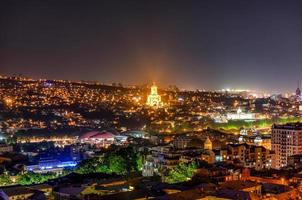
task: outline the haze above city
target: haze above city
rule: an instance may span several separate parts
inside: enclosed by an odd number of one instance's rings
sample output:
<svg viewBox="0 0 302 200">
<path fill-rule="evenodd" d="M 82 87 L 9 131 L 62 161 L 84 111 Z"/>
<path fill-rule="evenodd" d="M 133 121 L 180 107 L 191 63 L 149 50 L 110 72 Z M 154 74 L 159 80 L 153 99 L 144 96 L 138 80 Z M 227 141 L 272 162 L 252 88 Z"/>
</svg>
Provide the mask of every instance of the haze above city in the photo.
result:
<svg viewBox="0 0 302 200">
<path fill-rule="evenodd" d="M 297 88 L 297 80 L 301 80 L 302 64 L 301 54 L 302 50 L 302 1 L 296 1 L 224 1 L 186 1 L 186 5 L 181 1 L 158 1 L 93 1 L 89 3 L 82 1 L 46 1 L 2 1 L 0 8 L 0 73 L 6 75 L 20 74 L 36 78 L 79 80 L 94 80 L 106 83 L 119 82 L 126 84 L 140 84 L 155 81 L 164 86 L 172 84 L 185 89 L 213 89 L 230 88 L 292 92 Z"/>
</svg>

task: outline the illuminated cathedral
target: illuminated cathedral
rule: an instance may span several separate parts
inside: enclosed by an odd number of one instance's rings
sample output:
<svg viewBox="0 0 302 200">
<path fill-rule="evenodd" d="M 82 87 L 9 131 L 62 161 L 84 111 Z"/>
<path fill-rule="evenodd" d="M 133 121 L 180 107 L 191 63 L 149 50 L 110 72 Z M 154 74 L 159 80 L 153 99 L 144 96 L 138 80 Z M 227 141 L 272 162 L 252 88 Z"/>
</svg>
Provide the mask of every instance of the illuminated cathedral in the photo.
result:
<svg viewBox="0 0 302 200">
<path fill-rule="evenodd" d="M 154 82 L 151 88 L 151 92 L 148 96 L 146 104 L 149 106 L 156 107 L 162 106 L 161 97 L 159 94 L 158 96 L 157 87 Z"/>
</svg>

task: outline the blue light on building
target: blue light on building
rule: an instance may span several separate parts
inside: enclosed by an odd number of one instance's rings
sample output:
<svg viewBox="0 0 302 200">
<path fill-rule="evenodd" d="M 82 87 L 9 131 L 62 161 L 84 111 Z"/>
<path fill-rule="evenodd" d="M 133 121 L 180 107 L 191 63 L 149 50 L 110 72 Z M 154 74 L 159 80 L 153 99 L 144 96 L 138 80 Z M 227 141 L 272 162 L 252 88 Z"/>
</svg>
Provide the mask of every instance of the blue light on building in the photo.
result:
<svg viewBox="0 0 302 200">
<path fill-rule="evenodd" d="M 48 160 L 42 160 L 36 165 L 31 165 L 27 166 L 27 170 L 33 172 L 38 173 L 55 172 L 61 172 L 65 169 L 63 168 L 75 168 L 78 163 L 75 161 L 62 161 L 55 159 L 50 159 Z"/>
</svg>

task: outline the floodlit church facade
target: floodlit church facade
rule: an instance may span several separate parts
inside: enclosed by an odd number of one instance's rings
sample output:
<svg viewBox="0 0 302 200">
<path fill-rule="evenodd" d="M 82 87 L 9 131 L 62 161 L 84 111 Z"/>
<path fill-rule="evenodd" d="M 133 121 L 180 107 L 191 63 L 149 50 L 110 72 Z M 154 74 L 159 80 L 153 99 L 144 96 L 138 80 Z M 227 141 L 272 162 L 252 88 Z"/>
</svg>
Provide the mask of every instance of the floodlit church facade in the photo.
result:
<svg viewBox="0 0 302 200">
<path fill-rule="evenodd" d="M 149 106 L 155 107 L 159 107 L 163 105 L 162 100 L 161 102 L 161 97 L 162 96 L 158 95 L 157 86 L 153 83 L 152 87 L 151 88 L 151 92 L 148 96 L 146 104 Z"/>
</svg>

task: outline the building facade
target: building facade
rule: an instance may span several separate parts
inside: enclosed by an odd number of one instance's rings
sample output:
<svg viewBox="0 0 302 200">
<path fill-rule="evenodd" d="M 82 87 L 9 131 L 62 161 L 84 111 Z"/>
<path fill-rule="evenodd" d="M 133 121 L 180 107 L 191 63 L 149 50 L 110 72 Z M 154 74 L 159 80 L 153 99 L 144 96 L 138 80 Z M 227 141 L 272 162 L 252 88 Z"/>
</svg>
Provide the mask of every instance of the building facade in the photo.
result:
<svg viewBox="0 0 302 200">
<path fill-rule="evenodd" d="M 0 153 L 11 152 L 13 152 L 13 146 L 5 144 L 0 144 Z"/>
<path fill-rule="evenodd" d="M 157 87 L 153 82 L 152 88 L 151 86 L 151 91 L 150 96 L 149 94 L 147 100 L 146 104 L 149 106 L 158 107 L 162 105 L 161 98 L 160 94 L 159 96 L 157 91 Z"/>
<path fill-rule="evenodd" d="M 272 167 L 272 161 L 274 157 L 274 156 L 273 152 L 267 149 L 262 146 L 250 145 L 249 145 L 245 143 L 241 144 L 232 144 L 228 145 L 228 147 L 227 156 L 223 156 L 225 157 L 230 161 L 237 162 L 241 163 L 244 167 L 253 168 L 256 170 L 268 169 Z"/>
<path fill-rule="evenodd" d="M 273 168 L 279 169 L 288 165 L 288 157 L 298 154 L 302 154 L 302 124 L 300 123 L 288 123 L 290 124 L 280 125 L 273 125 L 272 130 L 272 149 L 275 153 L 275 158 L 273 162 Z"/>
</svg>

